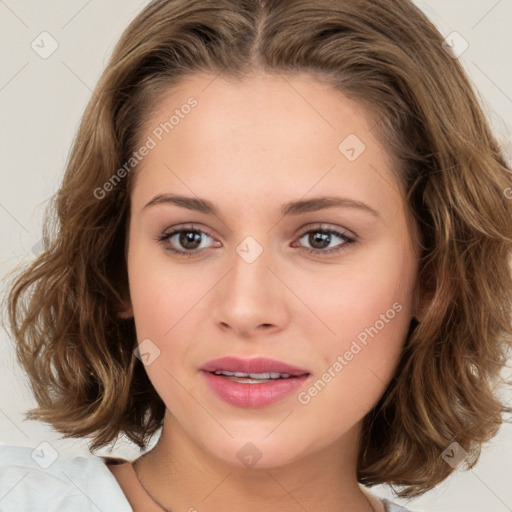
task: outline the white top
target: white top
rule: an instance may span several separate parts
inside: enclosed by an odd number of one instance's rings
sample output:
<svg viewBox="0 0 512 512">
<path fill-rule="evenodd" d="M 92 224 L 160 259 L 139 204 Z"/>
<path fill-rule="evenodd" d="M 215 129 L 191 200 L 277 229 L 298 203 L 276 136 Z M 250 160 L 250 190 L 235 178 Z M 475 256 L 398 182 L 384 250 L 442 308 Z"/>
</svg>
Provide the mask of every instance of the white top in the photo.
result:
<svg viewBox="0 0 512 512">
<path fill-rule="evenodd" d="M 0 445 L 0 512 L 133 512 L 117 481 L 106 466 L 103 458 L 93 455 L 86 457 L 61 458 L 49 443 L 41 443 L 38 448 L 34 449 L 28 447 Z M 411 512 L 406 509 L 383 499 L 387 512 Z"/>
</svg>

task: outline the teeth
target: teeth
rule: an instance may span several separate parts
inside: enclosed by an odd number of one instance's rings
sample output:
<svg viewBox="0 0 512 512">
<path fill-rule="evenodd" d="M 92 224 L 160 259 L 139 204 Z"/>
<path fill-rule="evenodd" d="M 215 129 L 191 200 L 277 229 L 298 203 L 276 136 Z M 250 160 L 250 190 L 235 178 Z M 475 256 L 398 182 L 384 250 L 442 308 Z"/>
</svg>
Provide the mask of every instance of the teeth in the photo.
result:
<svg viewBox="0 0 512 512">
<path fill-rule="evenodd" d="M 271 372 L 259 373 L 251 373 L 235 372 L 220 370 L 213 372 L 217 375 L 231 376 L 239 378 L 246 378 L 264 380 L 284 378 L 290 378 L 290 374 L 282 373 Z"/>
</svg>

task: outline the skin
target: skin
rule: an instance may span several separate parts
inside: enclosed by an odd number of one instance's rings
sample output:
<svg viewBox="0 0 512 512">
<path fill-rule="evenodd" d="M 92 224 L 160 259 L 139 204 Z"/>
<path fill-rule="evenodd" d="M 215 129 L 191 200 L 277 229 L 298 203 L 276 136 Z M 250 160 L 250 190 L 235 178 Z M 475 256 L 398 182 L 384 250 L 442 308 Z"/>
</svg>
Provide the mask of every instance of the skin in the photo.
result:
<svg viewBox="0 0 512 512">
<path fill-rule="evenodd" d="M 403 191 L 393 171 L 393 162 L 372 131 L 376 120 L 355 102 L 309 76 L 271 76 L 259 74 L 240 82 L 198 73 L 165 96 L 148 120 L 143 140 L 193 95 L 199 105 L 157 144 L 138 166 L 133 192 L 127 257 L 131 306 L 139 342 L 149 338 L 161 352 L 145 369 L 167 408 L 162 435 L 156 447 L 139 462 L 140 475 L 150 492 L 171 510 L 218 512 L 227 510 L 262 511 L 367 511 L 372 510 L 355 477 L 361 422 L 383 394 L 395 372 L 418 297 L 416 290 L 419 252 L 415 246 Z M 243 409 L 223 402 L 207 387 L 199 368 L 210 360 L 227 355 L 271 357 L 307 369 L 312 375 L 301 391 L 307 390 L 350 348 L 352 341 L 398 302 L 402 309 L 306 404 L 300 403 L 295 392 L 271 405 L 258 409 Z M 285 202 L 331 195 L 363 201 L 379 215 L 355 208 L 335 207 L 283 217 L 279 209 Z M 129 463 L 111 468 L 135 510 L 160 510 L 139 486 Z M 167 248 L 186 250 L 177 236 L 165 242 L 155 241 L 164 232 L 190 223 L 207 233 L 191 258 L 174 255 Z M 190 210 L 168 203 L 143 208 L 156 194 L 171 193 L 208 199 L 220 210 L 218 216 Z M 303 234 L 321 227 L 345 232 L 356 239 L 351 245 L 335 235 L 322 247 Z M 264 250 L 254 262 L 248 264 L 235 250 L 247 236 L 252 236 Z M 352 162 L 337 147 L 350 134 L 356 134 L 367 148 Z M 248 469 L 236 453 L 249 442 L 255 444 L 262 458 Z M 314 255 L 308 249 L 324 251 L 347 244 L 337 253 Z M 372 497 L 374 510 L 383 510 Z"/>
</svg>

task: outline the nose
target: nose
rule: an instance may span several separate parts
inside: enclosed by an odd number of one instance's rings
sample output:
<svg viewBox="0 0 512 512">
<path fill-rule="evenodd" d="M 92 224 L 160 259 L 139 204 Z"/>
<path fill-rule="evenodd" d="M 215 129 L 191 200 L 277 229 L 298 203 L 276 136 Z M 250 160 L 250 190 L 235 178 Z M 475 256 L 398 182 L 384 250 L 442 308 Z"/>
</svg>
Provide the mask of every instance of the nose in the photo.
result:
<svg viewBox="0 0 512 512">
<path fill-rule="evenodd" d="M 253 261 L 245 256 L 243 252 L 235 252 L 232 259 L 232 267 L 216 288 L 214 318 L 216 325 L 222 330 L 244 338 L 253 338 L 265 333 L 269 334 L 278 332 L 285 328 L 290 318 L 288 300 L 291 300 L 290 295 L 282 281 L 278 277 L 279 269 L 272 257 L 270 251 L 263 250 Z"/>
</svg>

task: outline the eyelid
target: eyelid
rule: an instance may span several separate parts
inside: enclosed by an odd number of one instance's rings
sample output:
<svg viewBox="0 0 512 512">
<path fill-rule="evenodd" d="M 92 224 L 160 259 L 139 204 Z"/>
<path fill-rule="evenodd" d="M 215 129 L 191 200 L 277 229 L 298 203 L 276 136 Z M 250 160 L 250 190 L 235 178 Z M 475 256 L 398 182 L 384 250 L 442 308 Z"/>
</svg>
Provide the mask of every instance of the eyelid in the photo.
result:
<svg viewBox="0 0 512 512">
<path fill-rule="evenodd" d="M 342 227 L 337 226 L 326 223 L 313 223 L 301 229 L 299 237 L 301 237 L 311 231 L 316 231 L 314 230 L 323 231 L 330 231 L 339 233 L 347 237 L 356 240 L 358 237 L 354 232 Z"/>
<path fill-rule="evenodd" d="M 155 241 L 164 241 L 168 239 L 174 235 L 178 233 L 190 231 L 198 232 L 202 234 L 206 235 L 213 240 L 216 238 L 210 233 L 208 229 L 199 225 L 195 223 L 185 223 L 187 224 L 173 226 L 164 230 L 161 234 L 156 236 Z"/>
<path fill-rule="evenodd" d="M 164 237 L 162 236 L 172 235 L 184 231 L 194 231 L 203 233 L 207 235 L 214 240 L 215 237 L 210 233 L 208 229 L 199 224 L 191 222 L 192 223 L 179 224 L 175 226 L 170 227 L 163 231 L 158 237 Z"/>
</svg>

